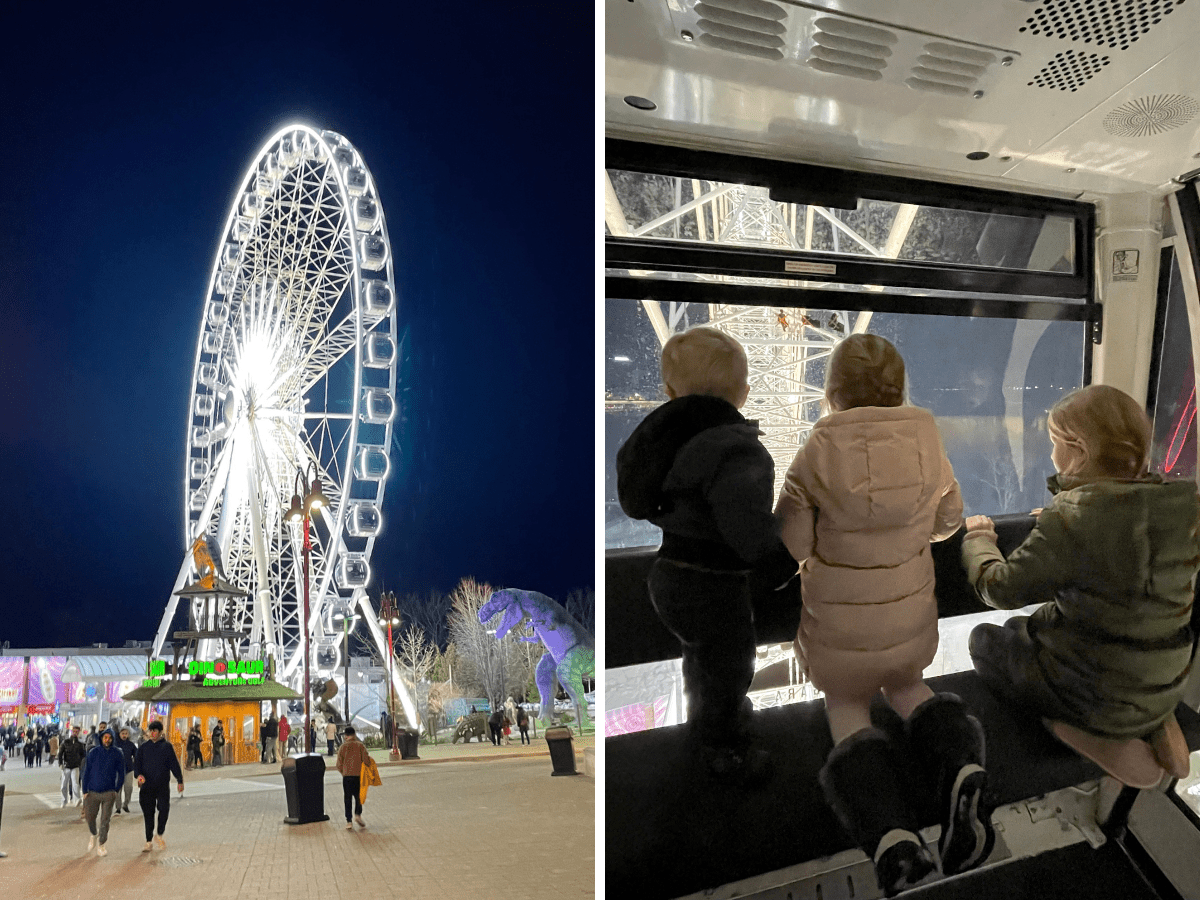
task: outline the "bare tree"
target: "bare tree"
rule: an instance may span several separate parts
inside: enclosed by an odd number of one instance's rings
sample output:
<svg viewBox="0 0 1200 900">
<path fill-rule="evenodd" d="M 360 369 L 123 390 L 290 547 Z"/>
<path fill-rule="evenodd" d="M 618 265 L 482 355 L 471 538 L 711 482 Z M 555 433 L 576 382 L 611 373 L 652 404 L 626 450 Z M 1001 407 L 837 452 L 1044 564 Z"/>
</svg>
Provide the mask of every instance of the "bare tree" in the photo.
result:
<svg viewBox="0 0 1200 900">
<path fill-rule="evenodd" d="M 489 630 L 478 618 L 479 611 L 495 589 L 486 583 L 482 584 L 469 577 L 462 579 L 451 595 L 450 634 L 456 650 L 456 657 L 454 677 L 461 687 L 479 689 L 494 704 L 503 702 L 505 697 L 514 693 L 513 688 L 519 684 L 524 669 L 517 640 L 510 634 L 499 640 L 495 639 L 495 629 Z"/>
<path fill-rule="evenodd" d="M 1009 459 L 1001 459 L 998 455 L 987 456 L 988 471 L 986 476 L 978 477 L 980 481 L 994 492 L 997 504 L 995 513 L 1000 514 L 1014 511 L 1014 507 L 1020 488 L 1015 469 Z"/>
<path fill-rule="evenodd" d="M 433 590 L 425 594 L 408 593 L 397 597 L 397 606 L 403 622 L 415 626 L 423 631 L 430 642 L 441 651 L 446 647 L 450 639 L 448 618 L 451 607 L 451 597 Z"/>
<path fill-rule="evenodd" d="M 428 677 L 437 663 L 439 652 L 426 636 L 425 632 L 411 623 L 402 633 L 395 645 L 395 653 L 401 678 L 409 682 L 412 696 L 418 698 L 422 719 L 428 721 Z M 422 691 L 422 684 L 427 685 Z"/>
<path fill-rule="evenodd" d="M 569 593 L 563 605 L 566 611 L 573 616 L 594 636 L 595 632 L 595 600 L 594 591 L 590 588 L 577 589 Z"/>
</svg>

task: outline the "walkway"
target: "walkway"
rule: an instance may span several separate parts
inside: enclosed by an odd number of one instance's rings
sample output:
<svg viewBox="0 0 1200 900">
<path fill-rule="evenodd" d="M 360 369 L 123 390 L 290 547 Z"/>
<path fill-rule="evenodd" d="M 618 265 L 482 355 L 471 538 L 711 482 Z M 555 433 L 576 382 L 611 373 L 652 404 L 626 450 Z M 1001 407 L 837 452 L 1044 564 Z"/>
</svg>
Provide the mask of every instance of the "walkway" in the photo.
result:
<svg viewBox="0 0 1200 900">
<path fill-rule="evenodd" d="M 31 900 L 86 895 L 169 898 L 173 900 L 332 900 L 390 895 L 417 900 L 487 897 L 491 900 L 546 898 L 595 898 L 594 780 L 590 776 L 555 777 L 544 738 L 540 747 L 478 745 L 421 748 L 422 760 L 380 765 L 383 785 L 372 789 L 364 814 L 368 829 L 344 830 L 339 776 L 331 767 L 326 776 L 326 823 L 285 826 L 286 802 L 277 766 L 250 765 L 185 772 L 185 798 L 173 800 L 164 852 L 141 853 L 144 838 L 135 789 L 131 815 L 114 816 L 105 859 L 85 852 L 88 830 L 74 808 L 59 809 L 58 769 L 10 767 L 0 777 L 6 786 L 0 843 L 9 858 L 0 860 L 0 894 Z M 583 752 L 576 742 L 577 769 L 583 771 Z"/>
</svg>

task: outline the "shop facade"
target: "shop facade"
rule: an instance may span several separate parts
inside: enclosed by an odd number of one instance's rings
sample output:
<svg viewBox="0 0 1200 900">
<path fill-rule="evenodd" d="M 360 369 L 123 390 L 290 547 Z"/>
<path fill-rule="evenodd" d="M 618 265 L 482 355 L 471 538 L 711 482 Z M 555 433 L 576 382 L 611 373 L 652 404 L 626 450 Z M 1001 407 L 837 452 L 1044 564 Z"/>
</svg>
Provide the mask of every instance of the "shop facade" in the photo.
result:
<svg viewBox="0 0 1200 900">
<path fill-rule="evenodd" d="M 225 663 L 189 663 L 190 677 L 176 680 L 153 676 L 146 678 L 142 685 L 124 695 L 123 700 L 144 702 L 145 706 L 142 728 L 157 719 L 163 722 L 165 738 L 173 744 L 181 760 L 186 759 L 187 737 L 193 726 L 199 723 L 202 733 L 201 752 L 206 765 L 212 760 L 212 732 L 219 721 L 223 727 L 226 741 L 222 757 L 223 764 L 259 762 L 261 758 L 259 735 L 262 721 L 279 702 L 301 699 L 301 695 L 281 684 L 265 677 L 261 663 Z M 242 672 L 214 671 L 220 666 L 243 668 Z"/>
</svg>

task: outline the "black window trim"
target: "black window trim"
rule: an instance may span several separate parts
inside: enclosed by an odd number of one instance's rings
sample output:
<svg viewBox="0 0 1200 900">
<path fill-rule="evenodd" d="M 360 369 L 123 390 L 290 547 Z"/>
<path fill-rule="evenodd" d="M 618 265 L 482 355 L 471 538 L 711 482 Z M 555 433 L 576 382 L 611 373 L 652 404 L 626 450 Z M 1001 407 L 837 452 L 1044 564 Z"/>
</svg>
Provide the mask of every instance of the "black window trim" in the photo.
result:
<svg viewBox="0 0 1200 900">
<path fill-rule="evenodd" d="M 925 287 L 931 289 L 1075 298 L 1094 303 L 1095 283 L 1095 206 L 1081 201 L 922 180 L 908 177 L 855 171 L 799 163 L 607 138 L 605 144 L 605 168 L 762 186 L 787 192 L 799 184 L 811 184 L 824 194 L 1036 218 L 1053 214 L 1071 218 L 1074 223 L 1076 258 L 1073 273 L 1043 273 L 1020 270 L 897 260 L 876 261 L 871 258 L 800 251 L 782 251 L 720 248 L 719 252 L 733 253 L 744 264 L 770 265 L 763 258 L 773 259 L 777 268 L 768 270 L 768 277 L 789 277 L 811 280 L 813 276 L 781 272 L 783 258 L 837 264 L 839 282 Z M 606 268 L 677 268 L 673 270 L 695 270 L 701 256 L 694 251 L 714 251 L 711 245 L 696 246 L 642 239 L 606 236 Z M 759 269 L 740 274 L 763 274 Z"/>
</svg>

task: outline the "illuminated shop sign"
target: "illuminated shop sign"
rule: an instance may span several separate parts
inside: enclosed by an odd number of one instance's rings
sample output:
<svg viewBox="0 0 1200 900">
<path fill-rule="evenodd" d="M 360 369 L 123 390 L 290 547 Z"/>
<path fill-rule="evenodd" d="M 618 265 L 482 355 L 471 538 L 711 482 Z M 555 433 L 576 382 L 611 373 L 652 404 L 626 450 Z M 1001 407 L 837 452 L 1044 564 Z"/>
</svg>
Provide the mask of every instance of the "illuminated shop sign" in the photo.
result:
<svg viewBox="0 0 1200 900">
<path fill-rule="evenodd" d="M 226 686 L 262 684 L 267 664 L 261 660 L 246 660 L 232 661 L 220 659 L 213 661 L 204 661 L 194 660 L 188 663 L 188 673 L 194 679 L 198 676 L 203 676 L 202 684 L 208 686 Z M 166 670 L 164 661 L 151 661 L 148 666 L 148 677 L 142 681 L 143 686 L 154 687 L 161 685 Z"/>
</svg>

